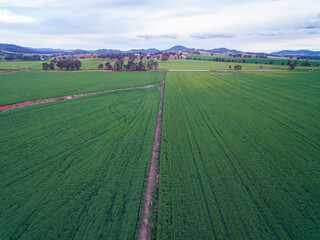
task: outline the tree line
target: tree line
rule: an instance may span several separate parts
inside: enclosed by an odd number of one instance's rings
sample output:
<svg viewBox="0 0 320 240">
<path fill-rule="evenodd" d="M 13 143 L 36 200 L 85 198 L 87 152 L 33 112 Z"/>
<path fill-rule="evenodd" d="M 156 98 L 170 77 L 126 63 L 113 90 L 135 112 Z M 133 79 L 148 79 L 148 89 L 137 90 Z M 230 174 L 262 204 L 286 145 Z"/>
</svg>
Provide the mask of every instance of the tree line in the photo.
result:
<svg viewBox="0 0 320 240">
<path fill-rule="evenodd" d="M 79 70 L 82 65 L 82 63 L 80 60 L 76 59 L 62 59 L 58 60 L 54 59 L 49 62 L 51 63 L 44 63 L 42 64 L 43 70 L 55 70 L 55 66 L 59 68 L 61 70 L 65 69 L 67 70 L 71 70 L 73 71 L 75 69 Z"/>
<path fill-rule="evenodd" d="M 34 61 L 41 60 L 41 56 L 39 55 L 25 55 L 20 54 L 16 55 L 5 55 L 4 59 L 7 61 L 12 61 L 16 60 L 17 61 Z"/>
<path fill-rule="evenodd" d="M 103 69 L 111 71 L 111 70 L 118 71 L 140 71 L 153 70 L 157 70 L 159 64 L 158 62 L 153 60 L 145 61 L 140 60 L 139 62 L 135 62 L 134 60 L 129 60 L 126 65 L 125 63 L 121 58 L 120 60 L 116 60 L 113 65 L 109 62 L 109 61 L 104 64 L 100 63 L 98 66 L 98 70 L 103 70 Z"/>
</svg>

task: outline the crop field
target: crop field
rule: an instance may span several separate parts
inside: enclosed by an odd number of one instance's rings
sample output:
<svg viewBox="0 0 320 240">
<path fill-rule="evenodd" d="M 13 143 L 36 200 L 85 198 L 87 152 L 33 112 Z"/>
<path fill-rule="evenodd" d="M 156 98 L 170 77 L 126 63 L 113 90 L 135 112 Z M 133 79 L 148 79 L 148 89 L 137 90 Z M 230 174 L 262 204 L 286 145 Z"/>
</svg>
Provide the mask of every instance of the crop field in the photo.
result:
<svg viewBox="0 0 320 240">
<path fill-rule="evenodd" d="M 0 114 L 0 231 L 0 239 L 133 239 L 139 212 L 140 201 L 146 168 L 150 160 L 160 94 L 156 87 L 146 89 L 139 89 L 108 93 L 77 99 L 31 106 L 26 108 L 9 111 Z"/>
<path fill-rule="evenodd" d="M 187 55 L 187 57 L 194 58 L 198 58 L 206 60 L 208 60 L 216 58 L 223 58 L 226 60 L 230 60 L 239 61 L 240 59 L 253 64 L 256 62 L 261 65 L 262 64 L 268 63 L 268 65 L 271 60 L 273 61 L 273 65 L 281 65 L 283 62 L 284 64 L 283 68 L 284 67 L 286 67 L 289 60 L 291 61 L 291 63 L 295 61 L 295 59 L 283 58 L 271 58 L 273 57 L 267 58 L 254 58 L 256 57 L 250 58 L 249 58 L 230 57 L 226 55 L 220 54 L 216 54 L 212 56 L 207 54 L 196 55 L 190 54 L 191 55 Z M 309 63 L 312 65 L 306 68 L 314 67 L 312 68 L 319 67 L 320 61 L 318 60 L 309 60 Z M 306 59 L 301 59 L 299 60 L 298 61 L 298 66 L 301 66 L 302 63 L 306 62 Z"/>
<path fill-rule="evenodd" d="M 169 61 L 159 63 L 159 70 L 229 70 L 229 65 L 231 65 L 233 71 L 233 67 L 240 63 L 218 62 L 209 61 L 193 60 L 180 59 L 178 60 L 167 60 Z M 259 70 L 261 65 L 255 64 L 241 63 L 240 65 L 242 66 L 242 70 Z M 263 70 L 271 70 L 288 69 L 288 66 L 270 65 L 263 65 Z"/>
<path fill-rule="evenodd" d="M 171 59 L 165 62 L 159 61 L 159 65 L 158 70 L 212 70 L 229 70 L 229 65 L 233 66 L 240 63 L 224 62 L 203 61 L 197 60 L 175 59 Z M 0 69 L 21 69 L 38 70 L 42 70 L 42 63 L 45 61 L 2 61 L 0 64 Z M 275 65 L 269 65 L 249 63 L 241 63 L 242 69 L 245 70 L 259 70 L 261 65 L 263 65 L 263 69 L 268 70 L 288 69 L 287 65 L 282 66 L 274 64 Z M 108 60 L 98 59 L 80 59 L 82 63 L 80 70 L 97 70 L 100 63 L 105 64 Z M 299 65 L 298 69 L 310 69 L 310 67 L 300 67 Z M 201 57 L 205 58 L 206 56 L 201 55 L 201 56 L 196 55 L 197 57 Z M 57 67 L 56 70 L 60 70 Z M 208 57 L 211 58 L 211 56 Z"/>
<path fill-rule="evenodd" d="M 162 73 L 152 72 L 134 72 L 130 73 L 126 72 L 113 72 L 109 73 L 89 72 L 74 73 L 70 72 L 18 72 L 16 73 L 6 73 L 0 74 L 0 106 L 2 105 L 37 99 L 62 96 L 66 95 L 113 89 L 125 88 L 150 84 L 158 82 L 162 80 Z"/>
<path fill-rule="evenodd" d="M 42 65 L 43 61 L 0 61 L 0 69 L 25 69 L 40 70 L 42 69 Z"/>
<path fill-rule="evenodd" d="M 249 73 L 167 73 L 164 101 L 162 140 L 160 158 L 159 209 L 157 229 L 157 239 L 320 239 L 320 134 L 319 130 L 320 116 L 320 73 L 314 72 L 278 72 L 266 73 L 253 72 Z"/>
<path fill-rule="evenodd" d="M 21 69 L 38 70 L 42 70 L 42 64 L 46 61 L 0 61 L 0 69 Z M 101 59 L 91 58 L 93 59 L 80 59 L 82 63 L 81 71 L 82 70 L 97 70 L 98 66 L 100 63 L 104 64 L 108 61 Z M 57 67 L 54 69 L 59 70 Z"/>
</svg>

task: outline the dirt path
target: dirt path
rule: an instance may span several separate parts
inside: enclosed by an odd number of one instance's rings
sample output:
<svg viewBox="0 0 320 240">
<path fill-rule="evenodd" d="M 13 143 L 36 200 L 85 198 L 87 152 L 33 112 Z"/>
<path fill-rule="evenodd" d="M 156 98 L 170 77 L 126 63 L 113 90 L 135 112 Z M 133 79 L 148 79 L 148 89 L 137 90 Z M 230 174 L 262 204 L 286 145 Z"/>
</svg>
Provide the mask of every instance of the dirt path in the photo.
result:
<svg viewBox="0 0 320 240">
<path fill-rule="evenodd" d="M 149 88 L 153 86 L 158 83 L 153 83 L 155 84 L 151 84 L 142 86 L 125 88 L 118 89 L 106 90 L 94 92 L 79 94 L 70 95 L 58 97 L 42 99 L 29 101 L 12 104 L 8 105 L 0 106 L 0 112 L 3 112 L 14 109 L 32 105 L 39 104 L 56 101 L 61 100 L 70 100 L 70 99 L 83 97 L 100 94 L 102 93 L 120 91 L 134 89 L 145 88 Z"/>
<path fill-rule="evenodd" d="M 151 207 L 153 196 L 153 191 L 156 179 L 156 169 L 158 153 L 158 149 L 160 144 L 161 137 L 160 137 L 162 125 L 162 118 L 161 120 L 162 114 L 163 98 L 164 86 L 166 77 L 166 73 L 164 71 L 164 75 L 162 85 L 159 89 L 161 94 L 161 96 L 159 104 L 157 120 L 155 132 L 153 145 L 151 158 L 150 160 L 148 176 L 146 189 L 144 202 L 143 209 L 139 231 L 139 235 L 138 239 L 143 240 L 150 239 L 150 235 L 149 233 L 150 229 Z"/>
</svg>

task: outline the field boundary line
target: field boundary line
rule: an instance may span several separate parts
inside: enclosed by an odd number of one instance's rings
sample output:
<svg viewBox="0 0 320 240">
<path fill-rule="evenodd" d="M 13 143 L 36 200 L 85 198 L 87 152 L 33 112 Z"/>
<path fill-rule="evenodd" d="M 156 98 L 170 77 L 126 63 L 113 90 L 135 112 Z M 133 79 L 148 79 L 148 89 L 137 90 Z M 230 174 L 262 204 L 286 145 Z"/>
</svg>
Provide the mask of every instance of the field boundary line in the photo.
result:
<svg viewBox="0 0 320 240">
<path fill-rule="evenodd" d="M 277 69 L 271 70 L 273 69 L 267 70 L 186 70 L 188 69 L 184 70 L 177 70 L 171 69 L 173 70 L 166 70 L 169 72 L 281 72 L 288 71 L 290 70 Z"/>
<path fill-rule="evenodd" d="M 153 192 L 155 184 L 156 178 L 156 170 L 158 154 L 158 150 L 160 146 L 161 139 L 162 121 L 162 114 L 163 104 L 164 92 L 164 88 L 166 77 L 166 72 L 164 72 L 162 83 L 162 86 L 159 88 L 161 97 L 159 103 L 158 109 L 157 120 L 155 131 L 153 146 L 150 161 L 147 182 L 142 214 L 140 227 L 139 230 L 138 240 L 143 240 L 150 239 L 151 210 L 151 206 L 153 198 Z"/>
<path fill-rule="evenodd" d="M 143 89 L 150 88 L 158 84 L 162 81 L 151 84 L 133 87 L 123 88 L 117 89 L 113 89 L 98 91 L 94 92 L 84 93 L 69 95 L 64 96 L 47 98 L 43 99 L 33 100 L 6 105 L 0 106 L 0 112 L 4 112 L 10 110 L 23 107 L 28 106 L 45 103 L 52 102 L 60 100 L 72 100 L 70 99 L 85 97 L 99 94 L 103 93 L 121 91 L 136 89 Z"/>
</svg>

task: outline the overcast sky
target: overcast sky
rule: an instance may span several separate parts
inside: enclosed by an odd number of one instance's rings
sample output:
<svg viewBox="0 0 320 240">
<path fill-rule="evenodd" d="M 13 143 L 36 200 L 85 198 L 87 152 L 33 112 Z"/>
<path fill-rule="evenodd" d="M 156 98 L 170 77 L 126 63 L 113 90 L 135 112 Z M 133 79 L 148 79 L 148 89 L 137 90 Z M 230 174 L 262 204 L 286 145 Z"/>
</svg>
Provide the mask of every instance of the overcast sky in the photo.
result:
<svg viewBox="0 0 320 240">
<path fill-rule="evenodd" d="M 285 49 L 303 49 L 320 50 L 320 0 L 209 0 L 118 0 L 114 1 L 106 0 L 0 0 L 0 43 L 11 43 L 30 47 L 74 49 L 78 48 L 89 49 L 113 48 L 125 50 L 135 48 L 151 48 L 166 49 L 179 44 L 192 48 L 203 48 L 208 49 L 224 47 L 246 51 L 259 51 L 270 52 Z"/>
</svg>

